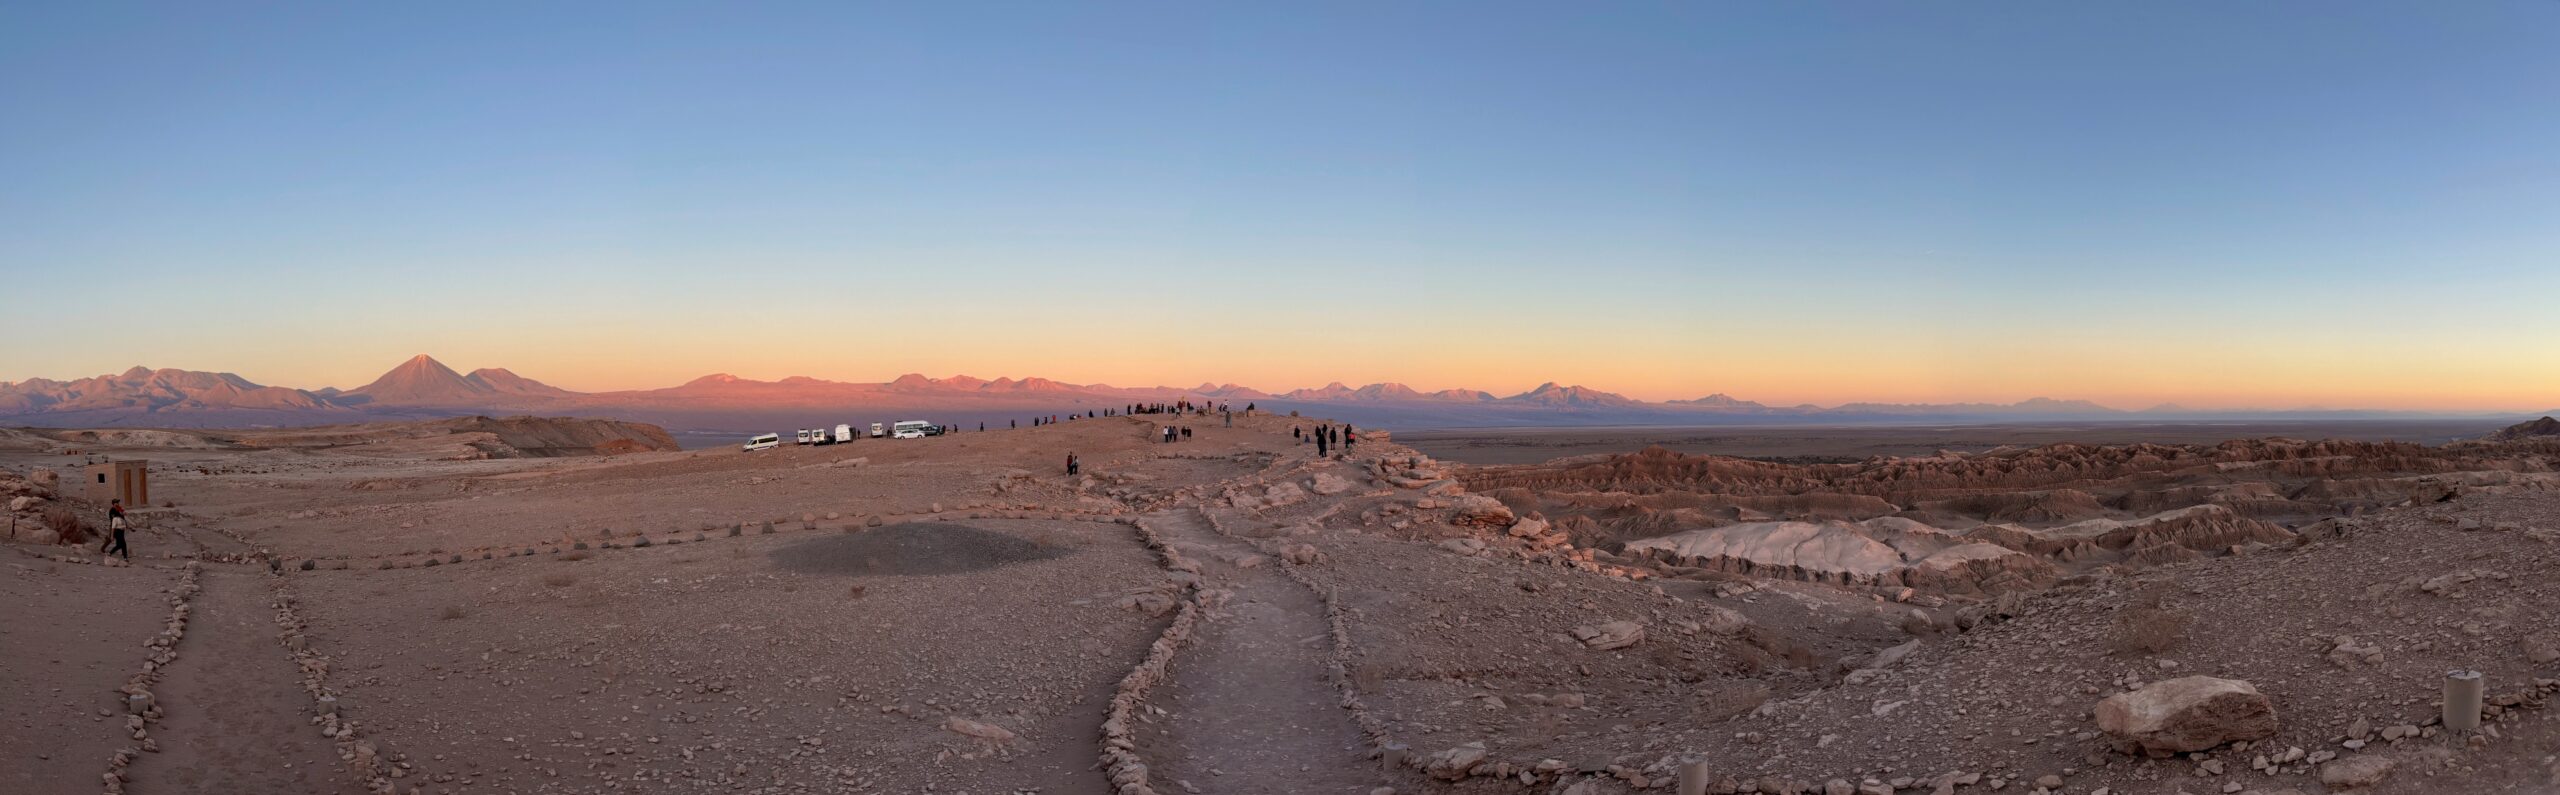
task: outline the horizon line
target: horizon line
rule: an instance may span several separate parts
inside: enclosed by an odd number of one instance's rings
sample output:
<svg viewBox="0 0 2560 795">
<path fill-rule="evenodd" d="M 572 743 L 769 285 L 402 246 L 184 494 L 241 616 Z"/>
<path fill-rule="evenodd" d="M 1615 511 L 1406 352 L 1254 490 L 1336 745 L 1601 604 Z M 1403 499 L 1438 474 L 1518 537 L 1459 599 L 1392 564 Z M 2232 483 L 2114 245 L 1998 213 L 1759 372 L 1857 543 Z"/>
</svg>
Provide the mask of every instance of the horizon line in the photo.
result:
<svg viewBox="0 0 2560 795">
<path fill-rule="evenodd" d="M 1646 399 L 1596 387 L 1553 380 L 1507 395 L 1476 387 L 1421 389 L 1399 381 L 1380 381 L 1356 385 L 1335 378 L 1320 386 L 1274 391 L 1230 381 L 1201 380 L 1215 389 L 1241 388 L 1264 394 L 1243 399 L 1327 403 L 1341 400 L 1288 397 L 1290 393 L 1340 389 L 1353 392 L 1374 387 L 1394 386 L 1425 396 L 1453 392 L 1472 392 L 1491 398 L 1485 402 L 1513 401 L 1548 389 L 1590 392 L 1651 407 L 1681 408 L 1696 401 L 1721 397 L 1767 410 L 1813 409 L 1833 411 L 1852 406 L 1903 407 L 1975 406 L 2012 409 L 2039 402 L 2084 404 L 2095 411 L 2128 415 L 2316 413 L 2374 412 L 2464 417 L 2531 416 L 2560 412 L 2560 406 L 2552 409 L 2424 409 L 2381 406 L 2333 407 L 2316 405 L 2281 407 L 2258 405 L 2192 407 L 2171 399 L 2138 409 L 2120 408 L 2084 398 L 2062 398 L 2046 393 L 2007 402 L 1992 400 L 1901 400 L 1855 399 L 1832 402 L 1762 403 L 1719 390 L 1694 398 Z M 979 382 L 1039 380 L 1084 389 L 1157 390 L 1212 396 L 1194 387 L 1163 384 L 1131 386 L 1065 380 L 1046 376 L 1003 376 L 984 378 L 960 372 L 942 378 L 912 371 L 879 381 L 849 381 L 799 374 L 766 379 L 741 376 L 725 371 L 712 372 L 665 386 L 594 390 L 573 389 L 497 366 L 458 371 L 430 354 L 419 353 L 383 372 L 385 376 L 423 361 L 464 376 L 483 371 L 499 371 L 580 396 L 662 391 L 714 378 L 727 378 L 751 383 L 780 384 L 795 380 L 850 386 L 887 386 L 912 376 L 940 384 L 964 379 Z M 282 388 L 316 395 L 329 389 L 341 394 L 363 389 L 384 376 L 355 387 L 300 387 L 254 381 L 229 370 L 202 370 L 134 365 L 121 370 L 67 379 L 39 376 L 0 381 L 0 389 L 40 380 L 55 383 L 117 378 L 141 371 L 148 373 L 173 372 L 227 375 L 263 388 Z"/>
</svg>

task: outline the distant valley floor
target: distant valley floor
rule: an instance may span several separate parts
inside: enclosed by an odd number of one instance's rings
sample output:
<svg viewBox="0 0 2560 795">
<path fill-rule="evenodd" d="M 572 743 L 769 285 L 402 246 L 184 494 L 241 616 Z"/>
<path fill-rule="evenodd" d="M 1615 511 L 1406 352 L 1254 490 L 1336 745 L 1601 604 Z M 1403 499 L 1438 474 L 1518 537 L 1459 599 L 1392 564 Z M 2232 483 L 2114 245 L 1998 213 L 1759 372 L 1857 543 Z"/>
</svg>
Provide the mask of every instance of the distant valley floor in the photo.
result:
<svg viewBox="0 0 2560 795">
<path fill-rule="evenodd" d="M 1484 428 L 1394 431 L 1394 440 L 1441 459 L 1476 465 L 1536 463 L 1567 456 L 1628 453 L 1655 445 L 1679 452 L 1798 462 L 1848 462 L 1876 456 L 1925 456 L 1943 449 L 1976 452 L 2006 445 L 2159 443 L 2164 444 L 2212 444 L 2231 439 L 2265 437 L 2412 442 L 2431 445 L 2488 435 L 2504 424 L 2493 420 L 2326 420 L 2154 423 L 2108 422 L 2023 423 L 1907 426 L 1603 427 Z"/>
</svg>

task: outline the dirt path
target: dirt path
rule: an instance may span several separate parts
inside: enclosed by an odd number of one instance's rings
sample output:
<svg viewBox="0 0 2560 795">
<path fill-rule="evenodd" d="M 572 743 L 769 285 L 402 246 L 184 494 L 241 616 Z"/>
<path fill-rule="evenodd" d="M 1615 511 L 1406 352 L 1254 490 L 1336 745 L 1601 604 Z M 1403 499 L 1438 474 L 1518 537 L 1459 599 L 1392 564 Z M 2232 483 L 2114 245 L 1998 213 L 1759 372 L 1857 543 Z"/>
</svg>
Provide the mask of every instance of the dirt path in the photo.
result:
<svg viewBox="0 0 2560 795">
<path fill-rule="evenodd" d="M 141 755 L 133 766 L 129 792 L 143 795 L 190 792 L 362 793 L 341 767 L 335 748 L 309 722 L 309 698 L 301 689 L 296 667 L 279 644 L 264 574 L 253 566 L 207 565 L 181 653 L 156 692 L 165 717 L 152 731 L 160 751 Z"/>
<path fill-rule="evenodd" d="M 1357 724 L 1340 708 L 1338 693 L 1327 677 L 1328 627 L 1317 595 L 1275 571 L 1279 563 L 1266 557 L 1252 567 L 1238 567 L 1236 560 L 1256 553 L 1246 545 L 1216 534 L 1196 510 L 1185 508 L 1159 515 L 1158 530 L 1202 560 L 1212 587 L 1232 590 L 1235 596 L 1205 624 L 1194 645 L 1176 655 L 1170 681 L 1153 699 L 1154 705 L 1170 712 L 1156 723 L 1145 752 L 1154 766 L 1160 792 L 1262 793 L 1365 793 L 1382 783 L 1375 762 L 1363 757 Z"/>
</svg>

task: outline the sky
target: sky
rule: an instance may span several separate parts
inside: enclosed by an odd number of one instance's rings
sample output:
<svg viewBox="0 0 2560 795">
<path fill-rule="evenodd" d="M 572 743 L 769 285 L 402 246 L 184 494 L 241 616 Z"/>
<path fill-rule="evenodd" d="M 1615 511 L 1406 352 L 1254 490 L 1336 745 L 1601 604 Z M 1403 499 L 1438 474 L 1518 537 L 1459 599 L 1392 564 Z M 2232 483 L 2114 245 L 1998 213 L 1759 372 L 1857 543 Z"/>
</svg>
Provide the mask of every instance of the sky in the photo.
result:
<svg viewBox="0 0 2560 795">
<path fill-rule="evenodd" d="M 1235 382 L 1276 390 L 1340 381 L 1516 392 L 1552 379 L 1658 400 L 1724 393 L 1773 404 L 2081 398 L 2121 407 L 2544 410 L 2560 403 L 2560 3 L 912 3 L 17 3 L 0 6 L 0 359 L 0 380 L 83 377 L 139 365 L 236 372 L 262 384 L 354 387 L 421 351 L 462 369 L 498 366 L 575 390 L 651 388 L 714 372 L 878 382 L 908 371 L 1139 385 Z"/>
</svg>

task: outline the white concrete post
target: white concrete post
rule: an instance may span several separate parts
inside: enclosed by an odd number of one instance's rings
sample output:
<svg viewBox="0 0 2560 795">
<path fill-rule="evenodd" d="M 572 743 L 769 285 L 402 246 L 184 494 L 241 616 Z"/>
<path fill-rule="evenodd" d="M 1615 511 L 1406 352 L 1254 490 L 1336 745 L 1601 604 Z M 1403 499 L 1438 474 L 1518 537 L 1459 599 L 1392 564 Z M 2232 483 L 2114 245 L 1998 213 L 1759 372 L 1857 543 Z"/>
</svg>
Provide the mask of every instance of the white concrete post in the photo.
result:
<svg viewBox="0 0 2560 795">
<path fill-rule="evenodd" d="M 2477 731 L 2480 723 L 2485 684 L 2483 676 L 2479 671 L 2455 670 L 2447 673 L 2444 689 L 2442 721 L 2448 732 L 2467 733 Z"/>
<path fill-rule="evenodd" d="M 1707 760 L 1702 757 L 1688 757 L 1681 760 L 1678 769 L 1678 777 L 1677 792 L 1681 795 L 1705 795 L 1709 786 L 1710 773 Z"/>
</svg>

